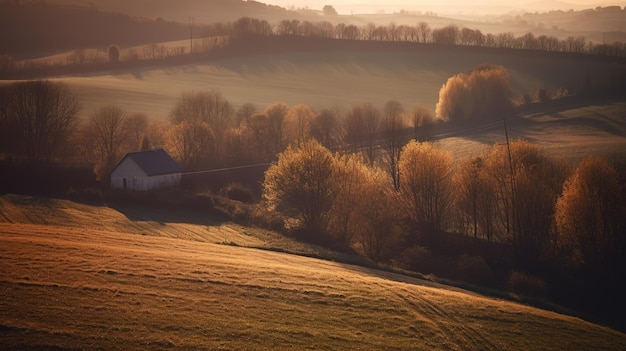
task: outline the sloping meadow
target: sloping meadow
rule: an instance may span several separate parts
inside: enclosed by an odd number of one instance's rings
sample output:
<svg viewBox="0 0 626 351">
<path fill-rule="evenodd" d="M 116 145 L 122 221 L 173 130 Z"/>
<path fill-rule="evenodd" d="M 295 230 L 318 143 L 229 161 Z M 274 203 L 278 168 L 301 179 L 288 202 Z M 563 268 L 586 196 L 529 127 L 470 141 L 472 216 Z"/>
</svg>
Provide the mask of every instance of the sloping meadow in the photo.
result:
<svg viewBox="0 0 626 351">
<path fill-rule="evenodd" d="M 91 220 L 80 220 L 78 214 L 69 211 L 74 205 L 64 202 L 29 205 L 34 199 L 22 197 L 23 205 L 41 209 L 34 218 L 22 218 L 12 197 L 13 210 L 3 201 L 3 218 L 11 220 L 0 223 L 0 330 L 4 349 L 122 349 L 131 350 L 156 349 L 232 349 L 265 350 L 295 349 L 478 350 L 578 349 L 591 350 L 617 350 L 626 348 L 626 336 L 622 333 L 575 318 L 514 303 L 482 296 L 462 290 L 388 272 L 299 256 L 229 245 L 216 245 L 191 235 L 143 235 L 113 210 L 105 207 L 81 207 L 76 209 L 89 212 Z M 154 223 L 164 222 L 159 213 L 155 213 Z"/>
</svg>

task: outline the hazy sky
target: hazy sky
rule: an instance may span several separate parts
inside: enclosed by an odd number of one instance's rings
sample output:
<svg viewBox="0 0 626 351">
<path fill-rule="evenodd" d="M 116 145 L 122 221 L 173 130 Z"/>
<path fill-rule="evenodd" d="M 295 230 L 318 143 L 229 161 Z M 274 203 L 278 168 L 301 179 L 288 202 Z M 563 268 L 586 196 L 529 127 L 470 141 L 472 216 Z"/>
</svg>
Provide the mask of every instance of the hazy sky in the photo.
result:
<svg viewBox="0 0 626 351">
<path fill-rule="evenodd" d="M 344 14 L 357 13 L 394 12 L 403 9 L 413 11 L 433 11 L 441 14 L 446 13 L 498 13 L 517 10 L 532 11 L 546 11 L 552 9 L 563 9 L 561 10 L 592 8 L 598 6 L 619 5 L 624 6 L 623 1 L 577 0 L 478 0 L 471 1 L 451 0 L 389 0 L 385 1 L 365 0 L 259 0 L 265 3 L 277 5 L 284 7 L 293 6 L 299 8 L 306 7 L 316 10 L 321 10 L 325 4 L 333 5 L 337 11 Z"/>
</svg>

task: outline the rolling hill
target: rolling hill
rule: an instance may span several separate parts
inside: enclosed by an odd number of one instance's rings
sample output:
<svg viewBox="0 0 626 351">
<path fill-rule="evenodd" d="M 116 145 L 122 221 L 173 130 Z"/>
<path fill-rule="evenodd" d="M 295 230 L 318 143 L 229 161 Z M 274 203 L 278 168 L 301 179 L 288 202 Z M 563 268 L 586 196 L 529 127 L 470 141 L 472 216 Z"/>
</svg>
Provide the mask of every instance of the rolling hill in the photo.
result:
<svg viewBox="0 0 626 351">
<path fill-rule="evenodd" d="M 460 72 L 466 72 L 478 65 L 486 63 L 503 65 L 508 70 L 513 89 L 519 99 L 526 93 L 532 95 L 542 87 L 552 91 L 562 88 L 575 92 L 581 90 L 587 83 L 591 88 L 600 87 L 616 79 L 626 71 L 626 65 L 621 61 L 613 62 L 587 55 L 553 55 L 531 51 L 505 50 L 456 46 L 451 47 L 405 43 L 392 43 L 273 37 L 233 44 L 191 64 L 171 66 L 138 66 L 125 69 L 57 77 L 50 79 L 67 83 L 83 102 L 82 116 L 88 116 L 101 105 L 115 103 L 129 112 L 143 112 L 156 119 L 165 119 L 181 93 L 193 90 L 218 90 L 237 107 L 249 101 L 261 109 L 279 100 L 290 104 L 305 103 L 317 109 L 338 106 L 347 108 L 356 103 L 371 102 L 380 106 L 390 99 L 399 100 L 408 110 L 419 104 L 434 111 L 439 90 L 449 77 Z M 0 81 L 5 84 L 11 81 Z"/>
<path fill-rule="evenodd" d="M 0 247 L 0 334 L 4 349 L 197 349 L 236 349 L 259 350 L 299 349 L 474 350 L 572 350 L 616 350 L 626 348 L 626 335 L 576 318 L 484 296 L 431 282 L 357 266 L 250 248 L 216 244 L 182 232 L 172 236 L 165 233 L 177 229 L 164 227 L 164 231 L 144 236 L 112 209 L 104 207 L 86 207 L 67 201 L 5 196 L 1 198 Z M 223 236 L 236 239 L 242 233 L 228 232 Z M 198 229 L 215 230 L 214 225 L 202 226 Z M 157 213 L 153 222 L 161 222 Z"/>
</svg>

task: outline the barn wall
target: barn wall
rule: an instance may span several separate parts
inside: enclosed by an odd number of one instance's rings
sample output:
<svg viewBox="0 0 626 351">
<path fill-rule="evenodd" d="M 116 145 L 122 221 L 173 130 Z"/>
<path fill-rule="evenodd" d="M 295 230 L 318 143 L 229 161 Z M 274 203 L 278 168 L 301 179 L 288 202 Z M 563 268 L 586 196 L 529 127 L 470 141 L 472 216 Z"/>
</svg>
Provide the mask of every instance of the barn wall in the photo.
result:
<svg viewBox="0 0 626 351">
<path fill-rule="evenodd" d="M 115 168 L 111 174 L 111 188 L 116 189 L 124 189 L 124 179 L 126 179 L 126 190 L 136 190 L 137 179 L 141 179 L 147 177 L 146 173 L 130 158 L 126 158 Z"/>
<path fill-rule="evenodd" d="M 155 176 L 151 176 L 141 180 L 141 181 L 134 190 L 152 190 L 161 188 L 174 187 L 179 185 L 181 178 L 181 173 L 177 173 L 173 174 L 168 174 Z"/>
</svg>

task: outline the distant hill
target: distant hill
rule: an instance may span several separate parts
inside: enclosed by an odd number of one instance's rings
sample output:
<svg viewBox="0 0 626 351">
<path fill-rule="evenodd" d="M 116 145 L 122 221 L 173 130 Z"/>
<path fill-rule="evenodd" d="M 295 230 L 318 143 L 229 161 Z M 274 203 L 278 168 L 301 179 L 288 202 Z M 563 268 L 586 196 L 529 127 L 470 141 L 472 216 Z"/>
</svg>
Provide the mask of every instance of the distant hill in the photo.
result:
<svg viewBox="0 0 626 351">
<path fill-rule="evenodd" d="M 43 53 L 49 53 L 66 51 L 78 48 L 100 48 L 104 49 L 111 44 L 126 46 L 183 39 L 189 36 L 188 25 L 171 22 L 134 17 L 119 13 L 102 12 L 88 7 L 50 5 L 42 4 L 32 4 L 18 5 L 11 3 L 0 3 L 0 54 L 8 54 L 17 58 L 33 56 L 39 56 Z"/>
<path fill-rule="evenodd" d="M 233 21 L 246 16 L 273 21 L 294 17 L 298 14 L 283 8 L 254 1 L 232 0 L 144 0 L 49 0 L 48 3 L 81 5 L 85 7 L 92 6 L 102 11 L 120 12 L 134 16 L 139 16 L 153 18 L 161 17 L 166 20 L 187 23 L 190 17 L 194 17 L 194 21 L 198 23 L 224 22 Z"/>
</svg>

